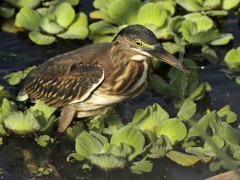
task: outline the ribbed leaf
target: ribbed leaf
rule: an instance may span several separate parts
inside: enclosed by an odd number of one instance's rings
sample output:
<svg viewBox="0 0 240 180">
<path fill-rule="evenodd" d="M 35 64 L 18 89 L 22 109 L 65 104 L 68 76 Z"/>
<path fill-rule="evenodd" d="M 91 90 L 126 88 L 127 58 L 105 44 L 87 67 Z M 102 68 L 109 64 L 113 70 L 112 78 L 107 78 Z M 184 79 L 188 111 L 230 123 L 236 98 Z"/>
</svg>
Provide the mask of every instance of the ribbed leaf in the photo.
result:
<svg viewBox="0 0 240 180">
<path fill-rule="evenodd" d="M 53 12 L 53 14 L 56 18 L 56 22 L 61 26 L 65 28 L 67 28 L 73 21 L 75 16 L 75 12 L 72 6 L 68 3 L 63 3 L 59 5 L 58 5 Z"/>
<path fill-rule="evenodd" d="M 59 37 L 65 39 L 78 39 L 83 40 L 87 38 L 88 34 L 89 31 L 87 27 L 80 27 L 78 28 L 70 29 L 63 33 L 56 35 Z"/>
<path fill-rule="evenodd" d="M 224 59 L 224 60 L 227 64 L 230 69 L 236 69 L 240 67 L 240 47 L 236 48 L 238 49 L 231 49 L 226 55 Z"/>
<path fill-rule="evenodd" d="M 94 154 L 98 154 L 103 148 L 103 143 L 95 137 L 92 135 L 86 132 L 82 132 L 79 136 L 76 137 L 76 141 L 75 148 L 77 153 L 82 156 L 88 159 L 90 159 L 90 155 Z"/>
<path fill-rule="evenodd" d="M 40 126 L 35 118 L 32 113 L 28 110 L 23 113 L 20 111 L 15 111 L 8 114 L 4 119 L 4 124 L 6 128 L 12 131 L 17 134 L 23 135 L 31 133 L 40 129 Z"/>
<path fill-rule="evenodd" d="M 220 35 L 215 39 L 210 42 L 210 44 L 215 46 L 228 44 L 232 39 L 233 41 L 233 37 L 234 38 L 232 34 L 222 34 Z"/>
<path fill-rule="evenodd" d="M 186 99 L 179 111 L 177 115 L 181 121 L 186 121 L 190 119 L 195 113 L 197 108 L 196 109 L 196 104 L 194 103 L 192 99 L 188 98 L 189 99 Z"/>
<path fill-rule="evenodd" d="M 167 153 L 167 157 L 170 159 L 183 166 L 190 166 L 194 164 L 199 161 L 204 161 L 206 163 L 211 160 L 211 157 L 204 157 L 189 155 L 176 151 L 171 151 Z"/>
<path fill-rule="evenodd" d="M 56 39 L 55 37 L 41 34 L 42 33 L 35 31 L 33 31 L 28 34 L 28 35 L 31 40 L 35 43 L 39 45 L 48 45 L 53 43 Z"/>
<path fill-rule="evenodd" d="M 128 159 L 131 160 L 135 158 L 135 157 L 143 152 L 143 148 L 145 141 L 144 137 L 141 131 L 139 130 L 138 130 L 130 125 L 128 125 L 119 130 L 113 135 L 111 139 L 110 144 L 114 144 L 120 147 L 121 143 L 124 143 L 131 146 L 134 150 L 133 153 L 128 156 Z"/>
<path fill-rule="evenodd" d="M 145 172 L 151 172 L 153 167 L 153 165 L 151 161 L 143 160 L 137 162 L 136 163 L 135 161 L 131 167 L 131 171 L 134 173 L 139 174 L 141 174 Z"/>
<path fill-rule="evenodd" d="M 39 31 L 39 26 L 41 18 L 38 12 L 32 9 L 33 8 L 24 7 L 22 8 L 21 8 L 19 13 L 16 16 L 15 25 L 18 27 L 22 27 L 28 30 L 33 31 Z"/>
<path fill-rule="evenodd" d="M 163 26 L 164 25 L 166 21 L 168 16 L 166 12 L 162 7 L 155 3 L 147 3 L 141 7 L 138 13 L 137 20 L 138 23 L 144 25 L 150 25 L 152 24 L 158 27 L 158 28 Z"/>
<path fill-rule="evenodd" d="M 171 142 L 172 145 L 182 140 L 186 137 L 187 133 L 187 129 L 185 125 L 176 118 L 171 119 L 167 120 L 166 120 L 162 122 L 158 129 L 157 134 L 158 136 L 163 135 L 167 136 Z"/>
<path fill-rule="evenodd" d="M 47 18 L 49 17 L 44 17 L 41 19 L 40 26 L 44 31 L 45 31 L 50 34 L 57 34 L 63 31 L 64 29 L 58 25 L 58 24 L 54 22 L 49 19 Z"/>
<path fill-rule="evenodd" d="M 106 171 L 107 171 L 120 168 L 122 169 L 124 166 L 126 161 L 123 159 L 117 157 L 112 154 L 91 154 L 89 157 L 90 160 L 92 164 L 94 164 L 98 166 L 102 169 Z"/>
<path fill-rule="evenodd" d="M 240 2 L 240 0 L 230 0 L 232 1 L 227 0 L 223 0 L 223 9 L 228 10 L 229 10 L 238 6 Z"/>
<path fill-rule="evenodd" d="M 137 13 L 141 5 L 141 4 L 140 0 L 115 0 L 113 3 L 112 2 L 108 8 L 108 13 L 111 19 L 115 20 L 115 23 L 120 25 L 123 24 L 135 24 L 137 19 Z"/>
</svg>

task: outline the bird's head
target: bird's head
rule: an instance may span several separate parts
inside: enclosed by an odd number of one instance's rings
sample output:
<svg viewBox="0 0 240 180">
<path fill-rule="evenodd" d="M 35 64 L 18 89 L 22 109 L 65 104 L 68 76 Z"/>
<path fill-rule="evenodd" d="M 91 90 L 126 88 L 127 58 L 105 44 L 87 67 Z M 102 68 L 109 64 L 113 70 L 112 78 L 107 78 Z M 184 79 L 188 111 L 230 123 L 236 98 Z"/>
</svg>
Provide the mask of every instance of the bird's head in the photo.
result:
<svg viewBox="0 0 240 180">
<path fill-rule="evenodd" d="M 129 51 L 136 55 L 129 59 L 136 60 L 142 60 L 144 56 L 151 57 L 149 58 L 155 57 L 166 63 L 167 63 L 177 68 L 182 70 L 186 70 L 186 69 L 182 63 L 176 58 L 164 49 L 160 44 L 157 38 L 152 31 L 145 27 L 141 25 L 131 25 L 122 29 L 117 35 L 114 39 L 113 42 L 119 42 L 121 46 L 125 48 Z"/>
</svg>

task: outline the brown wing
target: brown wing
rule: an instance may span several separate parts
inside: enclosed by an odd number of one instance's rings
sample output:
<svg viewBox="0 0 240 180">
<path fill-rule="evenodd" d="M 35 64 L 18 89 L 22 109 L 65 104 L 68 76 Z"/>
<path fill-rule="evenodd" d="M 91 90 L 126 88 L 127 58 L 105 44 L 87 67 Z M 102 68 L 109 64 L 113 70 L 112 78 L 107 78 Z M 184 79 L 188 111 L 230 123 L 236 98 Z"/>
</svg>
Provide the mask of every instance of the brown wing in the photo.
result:
<svg viewBox="0 0 240 180">
<path fill-rule="evenodd" d="M 70 63 L 58 63 L 49 61 L 44 63 L 30 73 L 26 79 L 24 84 L 24 88 L 28 95 L 32 98 L 39 99 L 51 106 L 60 107 L 64 106 L 71 103 L 84 101 L 97 86 L 102 82 L 104 78 L 104 74 L 103 70 L 100 66 L 96 65 L 81 64 L 79 63 L 77 64 L 69 62 Z"/>
</svg>

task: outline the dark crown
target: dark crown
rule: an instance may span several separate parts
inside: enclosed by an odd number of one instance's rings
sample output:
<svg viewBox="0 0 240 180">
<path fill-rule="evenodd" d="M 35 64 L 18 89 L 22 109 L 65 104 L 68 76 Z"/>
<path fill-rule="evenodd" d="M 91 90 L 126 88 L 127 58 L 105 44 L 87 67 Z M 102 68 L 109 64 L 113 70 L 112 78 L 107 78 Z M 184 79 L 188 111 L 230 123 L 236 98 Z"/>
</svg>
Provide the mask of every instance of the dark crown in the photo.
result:
<svg viewBox="0 0 240 180">
<path fill-rule="evenodd" d="M 135 24 L 137 25 L 130 25 L 122 29 L 117 35 L 113 41 L 119 36 L 125 37 L 131 40 L 138 39 L 144 42 L 145 43 L 152 45 L 154 45 L 158 43 L 158 39 L 157 38 L 152 31 L 145 27 L 141 25 Z"/>
</svg>

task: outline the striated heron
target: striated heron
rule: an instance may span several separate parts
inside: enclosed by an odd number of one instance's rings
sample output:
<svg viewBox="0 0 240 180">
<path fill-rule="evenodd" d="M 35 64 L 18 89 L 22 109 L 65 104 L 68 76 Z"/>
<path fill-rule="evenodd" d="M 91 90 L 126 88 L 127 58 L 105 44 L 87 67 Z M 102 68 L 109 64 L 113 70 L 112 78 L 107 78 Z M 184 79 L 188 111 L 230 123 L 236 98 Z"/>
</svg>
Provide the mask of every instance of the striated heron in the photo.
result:
<svg viewBox="0 0 240 180">
<path fill-rule="evenodd" d="M 185 69 L 181 62 L 162 48 L 153 32 L 141 25 L 130 25 L 120 31 L 111 43 L 104 43 L 92 44 L 54 57 L 45 62 L 31 72 L 27 77 L 24 84 L 24 89 L 31 98 L 39 99 L 51 106 L 61 108 L 62 112 L 60 117 L 58 131 L 63 132 L 71 122 L 74 116 L 81 117 L 96 117 L 103 113 L 107 112 L 110 107 L 115 104 L 124 101 L 141 93 L 147 86 L 151 78 L 153 70 L 151 58 L 156 57 L 165 62 L 175 67 L 183 70 Z"/>
</svg>

